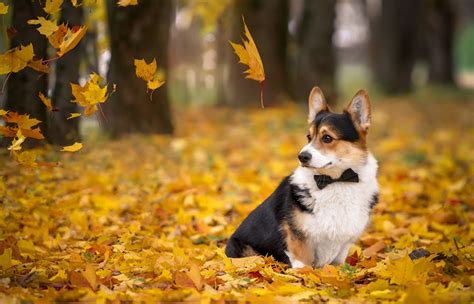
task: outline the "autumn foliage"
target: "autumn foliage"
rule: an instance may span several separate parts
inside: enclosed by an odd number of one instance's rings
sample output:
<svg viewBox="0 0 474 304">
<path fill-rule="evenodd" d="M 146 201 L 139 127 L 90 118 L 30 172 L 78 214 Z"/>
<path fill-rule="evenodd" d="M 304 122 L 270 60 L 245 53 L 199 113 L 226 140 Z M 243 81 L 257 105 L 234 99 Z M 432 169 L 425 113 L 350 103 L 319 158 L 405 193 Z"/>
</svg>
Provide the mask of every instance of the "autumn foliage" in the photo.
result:
<svg viewBox="0 0 474 304">
<path fill-rule="evenodd" d="M 40 159 L 63 163 L 60 167 L 26 170 L 10 161 L 0 168 L 0 232 L 0 299 L 22 299 L 54 301 L 85 301 L 92 302 L 109 300 L 150 301 L 210 301 L 235 300 L 239 302 L 292 302 L 301 300 L 355 302 L 469 303 L 472 299 L 473 249 L 472 245 L 474 193 L 472 187 L 473 154 L 474 142 L 471 118 L 465 108 L 473 102 L 458 104 L 440 102 L 430 108 L 423 104 L 413 107 L 414 101 L 391 100 L 374 104 L 373 125 L 369 139 L 371 149 L 380 161 L 381 198 L 374 210 L 370 226 L 350 254 L 345 265 L 295 270 L 276 262 L 270 257 L 226 258 L 224 254 L 225 241 L 244 217 L 264 199 L 297 164 L 296 154 L 305 141 L 306 113 L 292 106 L 275 109 L 244 111 L 199 108 L 178 113 L 181 118 L 176 137 L 160 136 L 136 136 L 114 142 L 99 142 L 73 154 L 66 154 L 53 151 L 38 151 Z M 426 124 L 428 118 L 436 123 Z"/>
</svg>

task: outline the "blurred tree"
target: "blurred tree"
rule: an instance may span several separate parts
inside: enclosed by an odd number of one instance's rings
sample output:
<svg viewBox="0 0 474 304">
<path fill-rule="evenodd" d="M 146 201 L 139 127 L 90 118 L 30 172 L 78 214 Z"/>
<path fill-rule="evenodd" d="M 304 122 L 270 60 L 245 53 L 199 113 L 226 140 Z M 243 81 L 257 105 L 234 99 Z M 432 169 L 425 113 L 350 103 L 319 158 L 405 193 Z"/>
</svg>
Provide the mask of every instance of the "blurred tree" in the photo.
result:
<svg viewBox="0 0 474 304">
<path fill-rule="evenodd" d="M 106 117 L 106 127 L 114 137 L 133 132 L 152 133 L 172 133 L 173 129 L 171 118 L 170 104 L 168 98 L 168 85 L 166 84 L 154 93 L 152 101 L 146 91 L 146 87 L 142 80 L 135 76 L 134 58 L 139 59 L 145 58 L 148 63 L 156 58 L 159 67 L 167 71 L 169 33 L 172 9 L 172 0 L 140 0 L 138 6 L 119 7 L 115 0 L 108 0 L 107 5 L 110 39 L 111 57 L 108 78 L 109 84 L 117 83 L 117 92 L 111 95 L 109 101 L 104 106 Z"/>
<path fill-rule="evenodd" d="M 426 40 L 426 47 L 429 70 L 429 81 L 433 83 L 442 84 L 454 84 L 453 67 L 454 62 L 453 53 L 455 22 L 455 10 L 452 1 L 442 0 L 424 1 L 425 22 L 423 36 Z"/>
<path fill-rule="evenodd" d="M 234 55 L 231 47 L 228 43 L 228 39 L 240 43 L 240 38 L 244 36 L 243 16 L 248 27 L 254 39 L 262 59 L 266 76 L 264 92 L 265 105 L 277 104 L 281 98 L 287 97 L 288 91 L 288 85 L 286 59 L 286 53 L 288 34 L 288 0 L 240 0 L 234 2 L 225 18 L 229 18 L 227 22 L 219 22 L 220 27 L 229 25 L 229 29 L 218 29 L 217 45 L 218 55 L 218 63 L 225 74 L 223 78 L 224 83 L 218 83 L 219 97 L 219 103 L 233 106 L 258 104 L 260 97 L 260 91 L 257 83 L 243 79 L 244 66 L 238 63 L 238 58 Z M 221 39 L 224 33 L 230 33 L 226 38 L 227 44 Z"/>
<path fill-rule="evenodd" d="M 371 39 L 370 44 L 370 55 L 373 80 L 388 94 L 394 94 L 406 92 L 410 90 L 412 85 L 411 75 L 416 58 L 417 44 L 419 37 L 419 25 L 421 18 L 422 0 L 382 0 L 380 9 L 371 10 L 369 15 L 370 19 Z"/>
<path fill-rule="evenodd" d="M 21 114 L 30 114 L 31 117 L 38 119 L 43 122 L 39 125 L 44 134 L 47 134 L 47 109 L 41 102 L 38 96 L 38 92 L 43 92 L 46 96 L 48 87 L 48 75 L 43 73 L 38 72 L 30 68 L 26 68 L 17 73 L 12 73 L 7 81 L 7 98 L 4 109 L 15 111 Z M 35 27 L 27 24 L 27 20 L 35 19 L 39 16 L 47 17 L 41 6 L 39 1 L 23 0 L 16 0 L 11 2 L 13 6 L 12 27 L 15 32 L 11 40 L 10 48 L 16 47 L 20 45 L 27 45 L 32 42 L 34 49 L 35 57 L 45 59 L 47 56 L 47 47 L 48 41 L 37 31 Z M 39 142 L 29 139 L 31 145 Z"/>
<path fill-rule="evenodd" d="M 60 111 L 52 114 L 48 122 L 48 130 L 46 137 L 50 143 L 63 146 L 80 140 L 79 127 L 79 119 L 66 120 L 70 113 L 78 112 L 78 106 L 71 102 L 72 98 L 70 83 L 78 83 L 81 58 L 84 50 L 84 42 L 82 42 L 62 58 L 55 63 L 55 80 L 52 97 L 53 107 Z M 84 14 L 82 6 L 75 8 L 69 0 L 63 4 L 61 12 L 60 23 L 66 23 L 70 26 L 79 26 L 83 24 Z"/>
<path fill-rule="evenodd" d="M 296 62 L 292 93 L 296 99 L 306 101 L 311 88 L 316 85 L 322 89 L 326 97 L 330 100 L 336 97 L 335 78 L 335 51 L 333 45 L 334 22 L 336 14 L 335 9 L 336 1 L 330 0 L 305 0 L 303 6 L 303 11 L 296 35 Z"/>
</svg>

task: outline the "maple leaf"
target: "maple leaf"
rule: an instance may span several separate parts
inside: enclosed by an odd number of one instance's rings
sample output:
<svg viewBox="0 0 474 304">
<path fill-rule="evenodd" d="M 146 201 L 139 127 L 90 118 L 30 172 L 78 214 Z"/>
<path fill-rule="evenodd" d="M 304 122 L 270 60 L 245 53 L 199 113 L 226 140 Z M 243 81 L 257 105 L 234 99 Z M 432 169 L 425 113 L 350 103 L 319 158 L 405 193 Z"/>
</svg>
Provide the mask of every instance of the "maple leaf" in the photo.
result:
<svg viewBox="0 0 474 304">
<path fill-rule="evenodd" d="M 59 46 L 59 50 L 57 53 L 59 57 L 61 57 L 68 52 L 75 48 L 84 36 L 87 30 L 87 26 L 83 26 L 70 30 L 69 28 L 63 40 Z"/>
<path fill-rule="evenodd" d="M 33 19 L 29 20 L 28 21 L 27 23 L 31 25 L 40 25 L 37 29 L 39 33 L 47 37 L 51 36 L 53 33 L 57 31 L 59 27 L 58 26 L 55 21 L 50 20 L 46 19 L 43 17 L 37 17 L 37 19 Z"/>
<path fill-rule="evenodd" d="M 46 13 L 51 14 L 53 14 L 59 12 L 63 3 L 64 0 L 46 0 L 45 3 L 45 5 L 43 9 Z"/>
<path fill-rule="evenodd" d="M 52 111 L 53 109 L 51 99 L 46 97 L 42 92 L 38 92 L 40 93 L 38 95 L 43 104 L 47 107 L 48 111 Z"/>
<path fill-rule="evenodd" d="M 120 0 L 116 3 L 120 6 L 125 7 L 131 5 L 138 5 L 138 0 Z"/>
<path fill-rule="evenodd" d="M 107 92 L 107 83 L 101 88 L 101 83 L 103 82 L 103 78 L 96 73 L 92 73 L 89 80 L 82 86 L 75 84 L 71 83 L 72 94 L 75 99 L 71 102 L 77 103 L 81 106 L 85 108 L 84 115 L 89 116 L 98 110 L 97 105 L 106 101 L 109 95 Z"/>
<path fill-rule="evenodd" d="M 230 43 L 239 59 L 239 63 L 241 63 L 248 66 L 248 70 L 243 73 L 247 74 L 245 78 L 250 79 L 257 81 L 261 84 L 261 104 L 262 108 L 264 107 L 263 102 L 263 85 L 265 78 L 265 74 L 263 64 L 259 53 L 255 43 L 247 26 L 243 17 L 242 16 L 244 27 L 246 40 L 242 38 L 243 45 L 231 42 Z"/>
<path fill-rule="evenodd" d="M 75 142 L 73 145 L 63 147 L 61 151 L 68 152 L 74 152 L 79 151 L 83 147 L 82 143 Z"/>
<path fill-rule="evenodd" d="M 0 15 L 4 15 L 8 13 L 9 6 L 4 4 L 5 3 L 0 2 Z"/>
<path fill-rule="evenodd" d="M 162 86 L 165 82 L 163 80 L 163 76 L 161 72 L 157 72 L 157 64 L 155 59 L 148 65 L 144 59 L 135 59 L 134 62 L 136 69 L 136 75 L 147 82 L 147 88 L 153 91 L 157 89 Z"/>
<path fill-rule="evenodd" d="M 30 44 L 26 46 L 20 46 L 10 50 L 5 53 L 0 55 L 0 75 L 9 73 L 14 72 L 18 72 L 26 67 L 31 60 L 33 60 L 34 55 L 33 46 L 30 42 Z"/>
</svg>

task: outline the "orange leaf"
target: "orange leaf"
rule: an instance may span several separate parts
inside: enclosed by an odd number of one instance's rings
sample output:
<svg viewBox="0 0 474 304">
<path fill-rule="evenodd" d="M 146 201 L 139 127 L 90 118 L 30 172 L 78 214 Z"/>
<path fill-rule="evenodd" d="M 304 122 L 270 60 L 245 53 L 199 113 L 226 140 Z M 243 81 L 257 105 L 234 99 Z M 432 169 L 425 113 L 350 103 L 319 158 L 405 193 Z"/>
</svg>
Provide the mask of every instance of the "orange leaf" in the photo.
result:
<svg viewBox="0 0 474 304">
<path fill-rule="evenodd" d="M 245 78 L 255 80 L 263 84 L 265 78 L 265 74 L 263 64 L 259 53 L 255 43 L 247 26 L 243 17 L 242 17 L 244 25 L 245 35 L 248 40 L 242 39 L 243 45 L 238 44 L 231 42 L 230 43 L 239 59 L 239 63 L 246 65 L 250 68 L 243 73 L 247 74 Z M 263 109 L 263 85 L 261 88 L 261 105 Z"/>
</svg>

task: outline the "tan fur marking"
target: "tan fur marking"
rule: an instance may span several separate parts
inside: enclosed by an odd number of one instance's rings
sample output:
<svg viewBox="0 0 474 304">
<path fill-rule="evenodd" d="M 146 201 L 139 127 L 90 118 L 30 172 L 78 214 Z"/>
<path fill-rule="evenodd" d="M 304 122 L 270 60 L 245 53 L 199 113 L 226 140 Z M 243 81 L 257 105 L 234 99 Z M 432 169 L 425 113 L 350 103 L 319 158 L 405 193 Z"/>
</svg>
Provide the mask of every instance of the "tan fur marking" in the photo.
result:
<svg viewBox="0 0 474 304">
<path fill-rule="evenodd" d="M 368 154 L 366 144 L 366 132 L 359 134 L 360 139 L 355 142 L 350 142 L 338 139 L 336 130 L 332 130 L 331 125 L 327 125 L 323 123 L 319 126 L 318 135 L 317 139 L 313 140 L 313 146 L 324 155 L 333 155 L 338 158 L 342 158 L 349 159 L 355 164 L 359 163 L 359 164 L 363 163 L 366 159 Z M 324 135 L 330 135 L 334 140 L 330 143 L 323 143 L 321 139 Z"/>
<path fill-rule="evenodd" d="M 292 232 L 287 223 L 285 223 L 283 227 L 283 231 L 285 232 L 286 236 L 287 249 L 293 256 L 296 259 L 307 265 L 311 266 L 314 261 L 314 254 L 310 248 L 305 242 L 305 239 L 301 240 Z M 293 215 L 294 216 L 293 220 L 298 223 L 298 216 L 301 212 L 295 211 Z"/>
<path fill-rule="evenodd" d="M 242 252 L 242 257 L 256 256 L 259 255 L 252 247 L 248 246 L 246 246 L 246 247 Z"/>
</svg>

